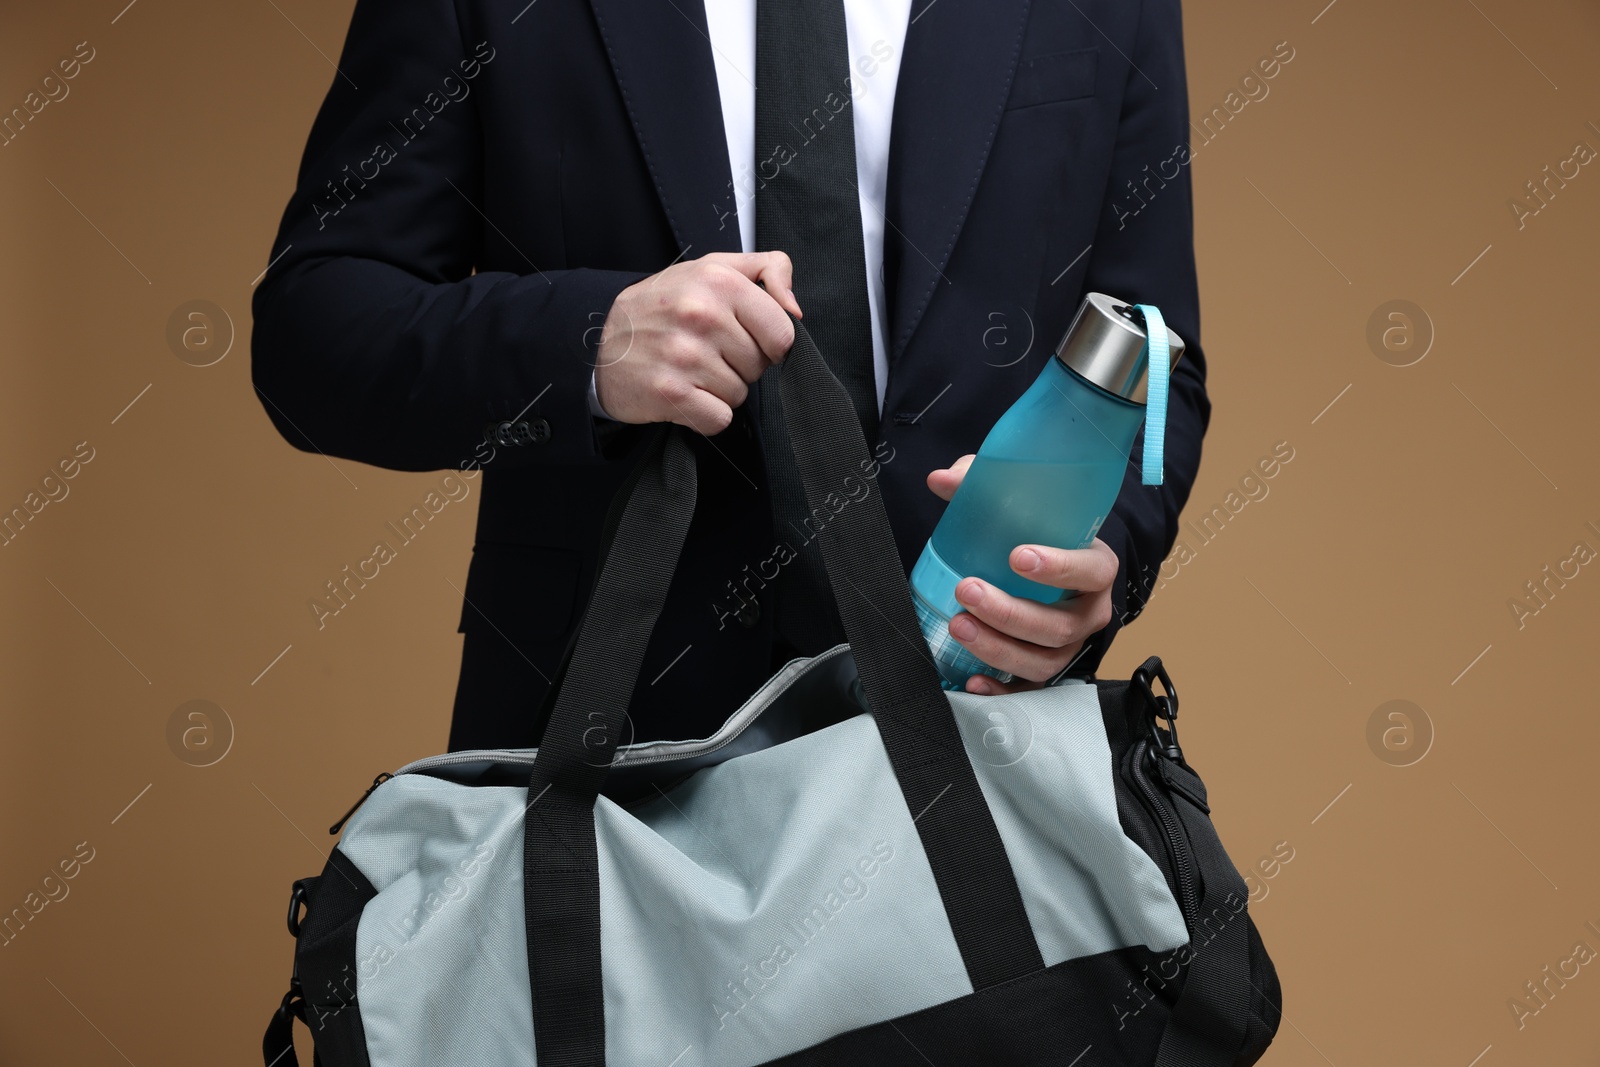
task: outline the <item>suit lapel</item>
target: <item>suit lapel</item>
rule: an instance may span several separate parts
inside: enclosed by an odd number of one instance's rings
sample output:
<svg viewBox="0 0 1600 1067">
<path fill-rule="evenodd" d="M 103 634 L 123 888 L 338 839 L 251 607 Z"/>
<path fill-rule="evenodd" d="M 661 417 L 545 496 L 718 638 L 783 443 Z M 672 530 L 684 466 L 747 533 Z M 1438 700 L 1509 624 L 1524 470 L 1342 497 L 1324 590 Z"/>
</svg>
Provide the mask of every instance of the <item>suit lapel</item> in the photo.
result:
<svg viewBox="0 0 1600 1067">
<path fill-rule="evenodd" d="M 693 259 L 714 251 L 739 252 L 741 247 L 718 87 L 703 0 L 589 0 L 658 194 L 679 247 L 680 258 Z"/>
<path fill-rule="evenodd" d="M 889 307 L 889 355 L 892 362 L 903 352 L 944 274 L 994 139 L 1016 69 L 1030 0 L 913 0 L 896 89 L 887 180 L 884 268 Z M 590 0 L 615 75 L 683 259 L 715 251 L 741 250 L 716 73 L 701 0 Z"/>
<path fill-rule="evenodd" d="M 1028 0 L 913 0 L 895 95 L 886 195 L 885 282 L 890 305 L 889 356 L 892 363 L 904 350 L 938 285 L 947 283 L 943 275 L 989 153 L 1016 69 L 1028 12 Z"/>
</svg>

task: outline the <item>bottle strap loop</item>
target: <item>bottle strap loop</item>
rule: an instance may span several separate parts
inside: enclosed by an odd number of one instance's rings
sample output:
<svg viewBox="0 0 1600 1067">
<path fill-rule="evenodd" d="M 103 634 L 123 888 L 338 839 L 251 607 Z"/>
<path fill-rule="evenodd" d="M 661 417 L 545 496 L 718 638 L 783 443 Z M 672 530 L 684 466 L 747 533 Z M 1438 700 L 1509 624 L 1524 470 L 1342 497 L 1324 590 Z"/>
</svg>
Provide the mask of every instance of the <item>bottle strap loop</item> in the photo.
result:
<svg viewBox="0 0 1600 1067">
<path fill-rule="evenodd" d="M 1143 485 L 1162 485 L 1164 478 L 1164 443 L 1170 370 L 1170 351 L 1164 319 L 1156 305 L 1140 304 L 1136 307 L 1144 316 L 1147 339 L 1146 344 L 1148 355 L 1147 388 L 1141 479 Z"/>
</svg>

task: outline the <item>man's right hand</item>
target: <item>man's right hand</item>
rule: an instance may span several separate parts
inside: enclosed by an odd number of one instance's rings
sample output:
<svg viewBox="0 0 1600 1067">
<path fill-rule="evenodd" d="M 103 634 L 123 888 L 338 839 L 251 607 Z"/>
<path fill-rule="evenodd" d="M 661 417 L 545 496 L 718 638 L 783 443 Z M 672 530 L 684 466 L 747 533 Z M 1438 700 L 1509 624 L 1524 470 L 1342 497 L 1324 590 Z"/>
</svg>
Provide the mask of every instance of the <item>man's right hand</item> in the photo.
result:
<svg viewBox="0 0 1600 1067">
<path fill-rule="evenodd" d="M 745 401 L 751 384 L 789 352 L 795 333 L 786 311 L 799 318 L 801 311 L 792 291 L 792 262 L 784 252 L 714 253 L 672 266 L 623 290 L 615 299 L 603 327 L 595 373 L 596 398 L 609 417 L 625 423 L 673 422 L 710 436 L 732 424 L 733 410 Z"/>
</svg>

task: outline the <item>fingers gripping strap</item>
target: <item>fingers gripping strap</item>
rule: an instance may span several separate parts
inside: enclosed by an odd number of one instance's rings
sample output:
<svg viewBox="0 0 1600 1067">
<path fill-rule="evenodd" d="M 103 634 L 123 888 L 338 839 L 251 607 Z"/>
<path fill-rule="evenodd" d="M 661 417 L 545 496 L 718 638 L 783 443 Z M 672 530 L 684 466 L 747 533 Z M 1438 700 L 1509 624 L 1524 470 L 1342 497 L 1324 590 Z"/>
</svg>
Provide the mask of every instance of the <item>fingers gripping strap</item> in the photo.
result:
<svg viewBox="0 0 1600 1067">
<path fill-rule="evenodd" d="M 1142 463 L 1142 485 L 1162 485 L 1164 478 L 1164 444 L 1170 371 L 1170 352 L 1166 326 L 1158 308 L 1153 305 L 1136 305 L 1145 317 L 1148 351 L 1147 392 Z"/>
</svg>

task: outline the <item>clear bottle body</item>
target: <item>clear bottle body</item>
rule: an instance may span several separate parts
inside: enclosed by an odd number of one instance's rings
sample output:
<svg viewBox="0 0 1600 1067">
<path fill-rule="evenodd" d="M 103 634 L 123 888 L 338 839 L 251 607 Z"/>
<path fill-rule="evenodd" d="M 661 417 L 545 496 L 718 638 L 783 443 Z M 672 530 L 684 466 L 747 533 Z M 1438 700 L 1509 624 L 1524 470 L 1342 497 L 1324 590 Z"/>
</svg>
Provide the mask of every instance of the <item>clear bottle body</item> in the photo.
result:
<svg viewBox="0 0 1600 1067">
<path fill-rule="evenodd" d="M 913 571 L 911 582 L 918 615 L 946 688 L 961 689 L 972 673 L 1008 677 L 980 661 L 948 635 L 948 620 L 965 609 L 954 599 L 954 586 L 962 579 L 972 575 L 1010 594 L 1048 604 L 1060 600 L 1066 592 L 1022 577 L 1009 567 L 1010 554 L 1018 545 L 1031 544 L 1072 549 L 1090 546 L 1120 492 L 1132 445 L 1144 418 L 1145 406 L 1103 390 L 1053 358 L 1034 383 L 989 432 Z"/>
</svg>

